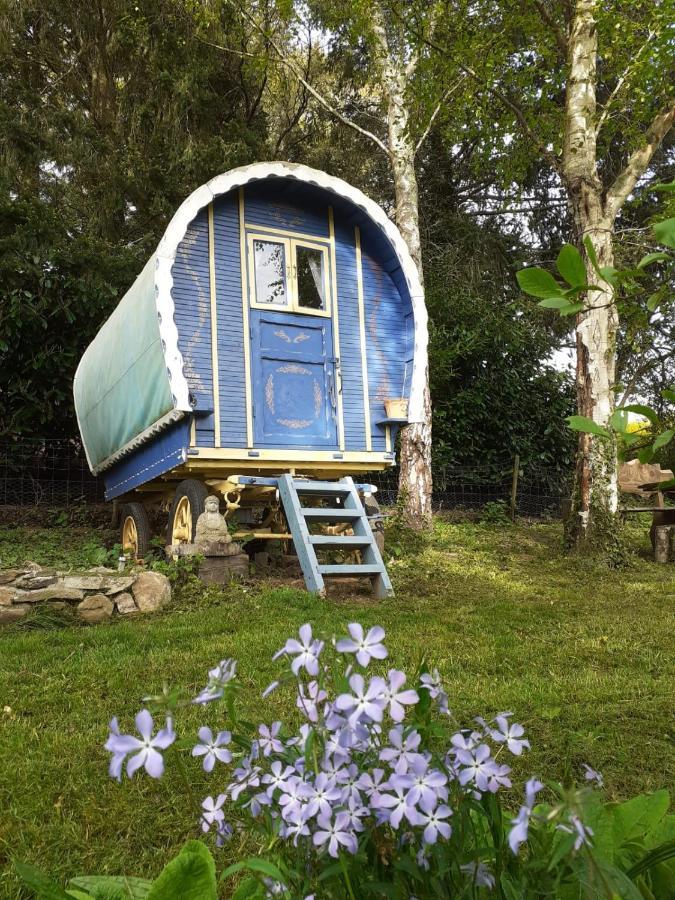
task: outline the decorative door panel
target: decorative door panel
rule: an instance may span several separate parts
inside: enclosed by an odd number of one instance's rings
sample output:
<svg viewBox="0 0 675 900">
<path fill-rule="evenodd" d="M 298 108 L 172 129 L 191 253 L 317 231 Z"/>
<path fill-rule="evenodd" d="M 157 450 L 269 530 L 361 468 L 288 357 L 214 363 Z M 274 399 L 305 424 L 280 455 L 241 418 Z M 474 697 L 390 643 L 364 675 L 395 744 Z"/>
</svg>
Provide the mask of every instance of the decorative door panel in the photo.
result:
<svg viewBox="0 0 675 900">
<path fill-rule="evenodd" d="M 262 312 L 251 308 L 251 367 L 255 446 L 312 449 L 336 448 L 338 444 L 336 411 L 335 364 L 333 357 L 332 324 L 330 319 L 283 313 Z"/>
</svg>

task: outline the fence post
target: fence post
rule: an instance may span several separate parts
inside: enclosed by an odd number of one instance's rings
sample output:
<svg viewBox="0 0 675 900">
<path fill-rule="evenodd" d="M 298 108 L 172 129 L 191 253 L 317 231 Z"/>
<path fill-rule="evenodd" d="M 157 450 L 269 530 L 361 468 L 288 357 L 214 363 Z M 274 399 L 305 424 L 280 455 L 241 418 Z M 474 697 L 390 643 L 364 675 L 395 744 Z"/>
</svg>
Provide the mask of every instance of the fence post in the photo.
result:
<svg viewBox="0 0 675 900">
<path fill-rule="evenodd" d="M 516 513 L 517 495 L 519 473 L 520 459 L 519 454 L 515 454 L 513 466 L 512 481 L 510 503 L 510 516 L 512 520 L 515 520 Z"/>
</svg>

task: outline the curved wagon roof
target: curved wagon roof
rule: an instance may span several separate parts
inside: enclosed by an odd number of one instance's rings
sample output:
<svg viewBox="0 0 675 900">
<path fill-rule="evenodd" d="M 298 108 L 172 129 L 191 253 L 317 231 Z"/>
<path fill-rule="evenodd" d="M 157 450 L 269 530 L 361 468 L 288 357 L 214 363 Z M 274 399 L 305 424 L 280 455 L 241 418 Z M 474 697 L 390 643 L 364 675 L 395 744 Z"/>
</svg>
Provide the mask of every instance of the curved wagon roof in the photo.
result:
<svg viewBox="0 0 675 900">
<path fill-rule="evenodd" d="M 94 472 L 101 472 L 192 411 L 190 391 L 179 346 L 174 312 L 172 267 L 180 244 L 194 218 L 216 198 L 253 182 L 277 178 L 299 181 L 330 194 L 355 207 L 366 217 L 372 232 L 386 242 L 400 269 L 399 290 L 410 298 L 414 319 L 414 358 L 410 389 L 409 422 L 420 421 L 423 415 L 423 395 L 427 358 L 427 317 L 419 274 L 400 232 L 379 205 L 345 181 L 309 167 L 283 162 L 263 162 L 240 167 L 217 176 L 193 192 L 177 210 L 152 257 L 83 355 L 75 375 L 74 392 L 77 417 L 89 464 Z"/>
</svg>

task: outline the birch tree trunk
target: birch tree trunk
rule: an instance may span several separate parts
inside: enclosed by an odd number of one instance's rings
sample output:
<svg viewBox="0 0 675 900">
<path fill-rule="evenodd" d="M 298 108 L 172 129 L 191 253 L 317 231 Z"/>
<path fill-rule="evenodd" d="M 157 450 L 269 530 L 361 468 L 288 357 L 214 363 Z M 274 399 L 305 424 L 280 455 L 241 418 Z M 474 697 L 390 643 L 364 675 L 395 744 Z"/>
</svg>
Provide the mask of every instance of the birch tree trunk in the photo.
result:
<svg viewBox="0 0 675 900">
<path fill-rule="evenodd" d="M 405 61 L 401 53 L 396 54 L 390 44 L 382 10 L 375 2 L 372 9 L 373 31 L 382 87 L 387 103 L 388 149 L 395 191 L 396 207 L 396 222 L 417 267 L 421 284 L 424 285 L 419 222 L 418 184 L 415 169 L 415 143 L 410 132 L 406 88 L 415 68 L 416 58 Z M 430 529 L 432 522 L 432 481 L 431 458 L 432 434 L 428 363 L 424 375 L 423 416 L 422 421 L 409 424 L 401 431 L 399 493 L 407 524 L 416 529 Z"/>
<path fill-rule="evenodd" d="M 598 40 L 596 19 L 600 0 L 576 0 L 568 41 L 568 69 L 562 161 L 562 176 L 573 213 L 576 243 L 585 260 L 587 283 L 598 288 L 587 291 L 585 309 L 578 315 L 576 323 L 577 366 L 576 379 L 578 413 L 606 428 L 615 408 L 616 345 L 619 322 L 613 287 L 599 276 L 586 251 L 585 240 L 591 240 L 599 268 L 613 265 L 613 242 L 616 217 L 675 118 L 675 102 L 671 99 L 649 127 L 644 144 L 631 155 L 625 168 L 608 189 L 602 184 L 597 165 L 596 97 Z M 588 543 L 608 547 L 614 538 L 618 503 L 618 464 L 615 444 L 591 434 L 580 434 L 572 512 L 567 527 L 568 540 L 580 547 Z"/>
</svg>

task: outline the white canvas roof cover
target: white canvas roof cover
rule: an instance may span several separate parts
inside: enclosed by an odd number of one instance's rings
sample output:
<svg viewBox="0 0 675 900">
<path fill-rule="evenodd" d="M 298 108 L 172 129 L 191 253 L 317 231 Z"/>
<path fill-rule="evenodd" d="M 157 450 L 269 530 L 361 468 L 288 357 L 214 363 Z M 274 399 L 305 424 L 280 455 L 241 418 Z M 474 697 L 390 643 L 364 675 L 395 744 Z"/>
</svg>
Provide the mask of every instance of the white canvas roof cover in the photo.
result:
<svg viewBox="0 0 675 900">
<path fill-rule="evenodd" d="M 282 162 L 263 162 L 237 168 L 217 176 L 193 192 L 175 213 L 155 253 L 85 352 L 75 374 L 74 393 L 76 413 L 89 465 L 94 473 L 101 472 L 154 436 L 158 432 L 191 411 L 189 386 L 184 373 L 174 316 L 172 267 L 178 247 L 190 224 L 201 210 L 218 197 L 251 182 L 275 177 L 293 179 L 321 188 L 355 204 L 383 233 L 399 261 L 410 294 L 415 324 L 414 358 L 409 409 L 409 421 L 421 421 L 423 414 L 423 395 L 427 358 L 427 316 L 418 272 L 400 232 L 378 205 L 359 190 L 343 180 L 306 166 Z"/>
</svg>

